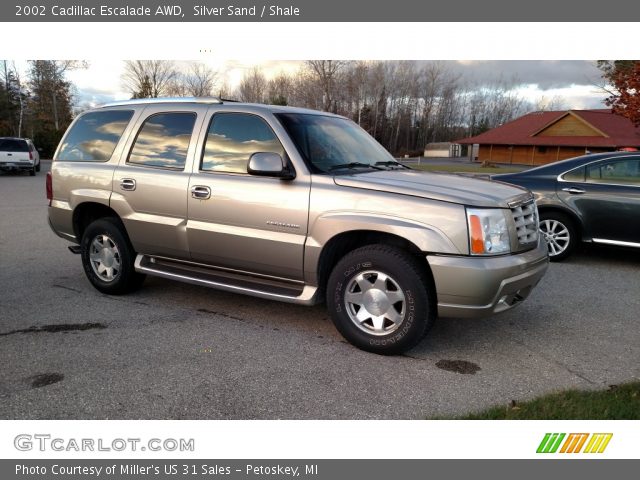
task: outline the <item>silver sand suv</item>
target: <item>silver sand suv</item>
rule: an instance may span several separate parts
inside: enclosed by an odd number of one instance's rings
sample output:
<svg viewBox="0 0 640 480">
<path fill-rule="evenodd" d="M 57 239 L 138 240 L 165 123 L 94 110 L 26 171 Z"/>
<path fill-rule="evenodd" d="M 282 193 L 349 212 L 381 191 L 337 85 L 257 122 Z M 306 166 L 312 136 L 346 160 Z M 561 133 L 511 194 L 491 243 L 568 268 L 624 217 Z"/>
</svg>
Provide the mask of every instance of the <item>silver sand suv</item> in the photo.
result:
<svg viewBox="0 0 640 480">
<path fill-rule="evenodd" d="M 482 317 L 502 312 L 522 302 L 544 275 L 548 264 L 546 246 L 538 234 L 537 208 L 530 192 L 514 186 L 460 176 L 417 172 L 396 162 L 388 152 L 352 121 L 332 114 L 294 108 L 224 102 L 214 99 L 157 99 L 116 103 L 81 114 L 71 125 L 57 149 L 47 181 L 50 225 L 57 235 L 76 244 L 69 249 L 80 254 L 86 276 L 99 291 L 119 295 L 138 288 L 147 274 L 274 300 L 309 305 L 325 300 L 337 329 L 356 347 L 382 354 L 402 353 L 423 339 L 436 317 Z"/>
</svg>

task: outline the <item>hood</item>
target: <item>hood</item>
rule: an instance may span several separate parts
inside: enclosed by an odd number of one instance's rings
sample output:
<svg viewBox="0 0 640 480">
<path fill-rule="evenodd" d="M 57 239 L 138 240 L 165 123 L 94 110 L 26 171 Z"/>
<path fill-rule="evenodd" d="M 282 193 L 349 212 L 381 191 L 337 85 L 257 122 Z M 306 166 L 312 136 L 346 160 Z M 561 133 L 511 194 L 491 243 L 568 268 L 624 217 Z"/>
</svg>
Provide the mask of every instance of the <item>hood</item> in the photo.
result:
<svg viewBox="0 0 640 480">
<path fill-rule="evenodd" d="M 491 207 L 508 208 L 510 203 L 531 198 L 531 194 L 525 189 L 518 187 L 488 180 L 458 175 L 427 172 L 412 170 L 388 170 L 340 176 L 334 176 L 334 182 L 341 186 L 394 193 L 478 207 Z"/>
</svg>

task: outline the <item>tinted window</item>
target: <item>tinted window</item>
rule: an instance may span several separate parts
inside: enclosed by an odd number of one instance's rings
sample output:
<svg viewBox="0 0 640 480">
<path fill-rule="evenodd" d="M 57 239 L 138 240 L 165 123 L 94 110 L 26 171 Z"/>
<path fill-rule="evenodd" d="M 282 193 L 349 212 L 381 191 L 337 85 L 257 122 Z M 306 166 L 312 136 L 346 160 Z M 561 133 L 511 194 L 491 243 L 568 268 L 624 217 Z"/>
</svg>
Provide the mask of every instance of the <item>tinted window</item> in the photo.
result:
<svg viewBox="0 0 640 480">
<path fill-rule="evenodd" d="M 312 166 L 315 172 L 329 172 L 346 164 L 357 163 L 374 166 L 378 163 L 394 162 L 393 157 L 376 141 L 362 129 L 353 122 L 344 118 L 309 114 L 278 114 L 277 116 L 291 137 L 300 152 Z"/>
<path fill-rule="evenodd" d="M 112 154 L 125 129 L 133 115 L 133 111 L 124 110 L 90 112 L 83 115 L 76 121 L 65 137 L 55 160 L 72 161 L 108 161 Z"/>
<path fill-rule="evenodd" d="M 0 139 L 0 151 L 9 152 L 28 152 L 29 150 L 27 142 L 23 140 L 13 139 Z"/>
<path fill-rule="evenodd" d="M 588 166 L 587 169 L 587 182 L 615 184 L 625 184 L 640 185 L 640 159 L 622 159 L 624 160 L 611 161 Z"/>
<path fill-rule="evenodd" d="M 567 181 L 576 182 L 584 182 L 585 180 L 585 167 L 580 167 L 565 174 L 562 178 Z"/>
<path fill-rule="evenodd" d="M 262 152 L 270 152 L 277 153 L 284 157 L 284 150 L 273 131 L 265 121 L 255 115 L 235 113 L 223 113 L 214 115 L 210 125 L 203 156 L 201 169 L 207 171 L 215 171 L 237 173 L 247 173 L 247 163 L 253 153 Z"/>
<path fill-rule="evenodd" d="M 196 117 L 195 113 L 162 113 L 153 115 L 146 119 L 139 132 L 128 159 L 130 163 L 161 167 L 184 169 L 188 149 Z"/>
</svg>

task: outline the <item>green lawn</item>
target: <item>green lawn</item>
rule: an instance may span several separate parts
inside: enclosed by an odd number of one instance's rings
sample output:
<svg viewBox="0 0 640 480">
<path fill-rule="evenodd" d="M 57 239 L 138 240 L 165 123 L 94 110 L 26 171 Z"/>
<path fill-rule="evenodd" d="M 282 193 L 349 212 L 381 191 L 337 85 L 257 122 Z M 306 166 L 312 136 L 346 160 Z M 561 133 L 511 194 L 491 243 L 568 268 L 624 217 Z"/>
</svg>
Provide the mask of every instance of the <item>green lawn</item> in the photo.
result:
<svg viewBox="0 0 640 480">
<path fill-rule="evenodd" d="M 607 390 L 601 391 L 584 391 L 570 390 L 547 395 L 533 400 L 501 407 L 494 407 L 482 412 L 456 418 L 472 420 L 498 420 L 502 419 L 525 420 L 558 420 L 562 419 L 573 420 L 583 419 L 594 420 L 605 420 L 640 419 L 640 382 L 634 382 L 611 387 Z"/>
<path fill-rule="evenodd" d="M 512 173 L 522 171 L 524 168 L 502 166 L 498 167 L 497 166 L 491 167 L 483 167 L 480 165 L 431 165 L 424 163 L 420 164 L 409 164 L 410 168 L 420 170 L 438 172 L 457 173 L 455 172 L 466 173 L 493 174 L 504 173 Z"/>
</svg>

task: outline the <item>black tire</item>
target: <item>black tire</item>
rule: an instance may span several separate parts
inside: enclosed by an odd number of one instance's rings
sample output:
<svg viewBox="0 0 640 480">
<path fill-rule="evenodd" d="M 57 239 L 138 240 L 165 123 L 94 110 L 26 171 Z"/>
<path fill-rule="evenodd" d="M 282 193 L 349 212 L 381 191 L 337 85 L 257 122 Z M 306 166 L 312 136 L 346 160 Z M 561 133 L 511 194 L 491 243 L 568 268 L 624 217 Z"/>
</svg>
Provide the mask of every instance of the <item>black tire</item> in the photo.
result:
<svg viewBox="0 0 640 480">
<path fill-rule="evenodd" d="M 551 211 L 540 213 L 540 231 L 548 246 L 549 260 L 553 262 L 558 262 L 567 258 L 573 251 L 579 242 L 578 232 L 574 222 L 569 216 L 560 212 Z M 567 240 L 564 239 L 568 236 Z"/>
<path fill-rule="evenodd" d="M 83 267 L 86 275 L 89 280 L 96 289 L 107 294 L 117 295 L 129 293 L 138 289 L 143 283 L 145 276 L 135 271 L 134 264 L 136 254 L 129 240 L 121 221 L 116 218 L 102 218 L 93 222 L 86 228 L 81 241 L 81 255 Z M 92 262 L 91 258 L 92 250 L 92 245 L 94 241 L 105 246 L 108 254 L 102 254 L 104 258 Z M 107 280 L 108 272 L 107 267 L 102 274 L 98 273 L 101 267 L 109 266 L 111 260 L 111 273 L 113 278 Z"/>
<path fill-rule="evenodd" d="M 424 265 L 421 265 L 416 257 L 398 248 L 379 244 L 359 248 L 345 255 L 336 265 L 330 275 L 327 286 L 327 306 L 333 322 L 342 335 L 351 343 L 361 349 L 379 354 L 388 355 L 399 354 L 417 345 L 425 336 L 435 320 L 436 314 L 436 298 L 430 277 Z M 346 295 L 362 299 L 362 307 L 357 303 L 347 302 Z M 370 282 L 365 291 L 360 288 L 360 284 Z M 384 292 L 378 288 L 378 279 L 384 286 Z M 363 313 L 361 318 L 356 320 L 361 308 Z M 392 317 L 402 317 L 395 324 Z M 378 323 L 377 328 L 374 322 L 374 313 Z M 368 304 L 365 295 L 369 295 Z M 376 299 L 374 295 L 383 295 Z M 369 319 L 361 320 L 370 315 Z"/>
<path fill-rule="evenodd" d="M 36 168 L 35 166 L 33 167 L 29 170 L 29 175 L 31 176 L 35 176 L 36 174 Z"/>
<path fill-rule="evenodd" d="M 40 172 L 41 170 L 41 166 L 40 162 L 36 165 L 35 170 L 36 172 Z"/>
</svg>

